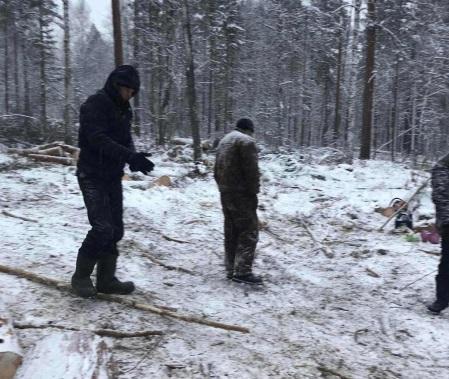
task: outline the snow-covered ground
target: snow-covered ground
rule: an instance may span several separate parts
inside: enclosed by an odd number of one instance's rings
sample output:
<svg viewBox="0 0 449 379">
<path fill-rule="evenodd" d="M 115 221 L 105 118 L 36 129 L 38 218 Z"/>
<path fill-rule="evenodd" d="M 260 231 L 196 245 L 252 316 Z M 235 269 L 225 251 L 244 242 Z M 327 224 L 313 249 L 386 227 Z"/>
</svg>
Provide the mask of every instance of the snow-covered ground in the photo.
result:
<svg viewBox="0 0 449 379">
<path fill-rule="evenodd" d="M 157 167 L 152 176 L 124 182 L 126 235 L 121 243 L 118 277 L 135 280 L 138 290 L 131 297 L 137 301 L 177 308 L 178 313 L 203 316 L 216 321 L 249 327 L 249 335 L 174 320 L 104 301 L 86 300 L 0 272 L 0 294 L 16 322 L 43 325 L 49 323 L 82 329 L 110 328 L 121 331 L 164 330 L 164 337 L 110 340 L 118 378 L 332 378 L 449 378 L 449 324 L 447 314 L 432 316 L 425 310 L 425 303 L 432 300 L 434 292 L 434 271 L 438 262 L 439 246 L 420 242 L 407 242 L 403 234 L 391 234 L 391 223 L 384 232 L 376 231 L 386 219 L 373 211 L 376 206 L 386 206 L 393 197 L 408 198 L 429 174 L 384 161 L 373 161 L 327 166 L 305 161 L 297 154 L 266 154 L 260 161 L 263 177 L 259 216 L 265 227 L 260 234 L 255 270 L 265 277 L 265 287 L 255 288 L 226 281 L 222 264 L 223 246 L 222 218 L 218 193 L 210 172 L 204 177 L 190 178 L 190 164 L 171 161 L 164 153 L 154 159 Z M 35 221 L 26 221 L 0 213 L 0 263 L 68 282 L 74 267 L 77 250 L 89 227 L 73 168 L 51 165 L 27 164 L 23 158 L 18 162 L 0 153 L 0 206 L 3 211 Z M 61 333 L 57 329 L 18 330 L 25 353 L 44 336 Z M 413 217 L 432 217 L 433 209 L 428 188 L 420 197 Z M 315 245 L 298 220 L 306 221 L 315 236 L 335 253 L 335 258 L 328 258 Z M 169 270 L 148 260 L 148 253 L 165 263 L 191 270 L 194 274 Z M 171 176 L 173 187 L 150 187 L 151 182 L 163 175 Z"/>
</svg>

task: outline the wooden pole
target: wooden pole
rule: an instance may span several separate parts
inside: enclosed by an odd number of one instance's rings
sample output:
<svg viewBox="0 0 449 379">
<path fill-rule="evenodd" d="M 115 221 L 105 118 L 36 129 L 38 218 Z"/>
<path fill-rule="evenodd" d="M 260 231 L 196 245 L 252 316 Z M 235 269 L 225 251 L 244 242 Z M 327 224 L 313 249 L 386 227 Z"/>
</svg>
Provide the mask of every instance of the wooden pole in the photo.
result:
<svg viewBox="0 0 449 379">
<path fill-rule="evenodd" d="M 99 293 L 98 292 L 97 297 L 99 299 L 117 303 L 136 309 L 142 310 L 157 314 L 164 317 L 168 317 L 187 322 L 194 323 L 231 331 L 235 331 L 243 333 L 250 333 L 248 328 L 235 325 L 231 325 L 209 320 L 208 319 L 196 316 L 179 314 L 170 310 L 156 306 L 137 302 L 137 301 L 114 295 L 110 295 Z M 13 275 L 29 280 L 33 282 L 46 285 L 64 291 L 71 291 L 71 287 L 68 283 L 49 278 L 30 272 L 21 269 L 0 265 L 0 271 L 6 274 Z"/>
</svg>

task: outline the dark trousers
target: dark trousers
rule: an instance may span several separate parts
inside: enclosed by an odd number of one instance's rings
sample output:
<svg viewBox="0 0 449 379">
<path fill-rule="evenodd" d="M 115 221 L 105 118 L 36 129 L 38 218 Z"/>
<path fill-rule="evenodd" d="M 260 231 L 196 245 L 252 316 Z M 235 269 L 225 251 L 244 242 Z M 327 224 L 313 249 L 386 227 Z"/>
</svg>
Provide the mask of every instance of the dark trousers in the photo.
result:
<svg viewBox="0 0 449 379">
<path fill-rule="evenodd" d="M 224 218 L 225 252 L 225 266 L 228 273 L 234 273 L 234 275 L 245 275 L 251 273 L 256 247 L 258 240 L 258 229 L 257 206 L 258 202 L 257 195 L 252 195 L 237 193 L 221 193 L 221 201 Z"/>
<path fill-rule="evenodd" d="M 438 273 L 436 277 L 436 291 L 437 299 L 445 303 L 449 303 L 449 237 L 443 237 L 441 243 L 441 257 L 440 262 L 438 268 Z"/>
<path fill-rule="evenodd" d="M 79 250 L 79 254 L 83 255 L 96 260 L 108 255 L 118 255 L 118 251 L 115 244 L 122 239 L 124 233 L 123 218 L 123 199 L 121 178 L 106 181 L 83 176 L 83 174 L 78 174 L 78 182 L 83 195 L 84 202 L 87 210 L 89 222 L 92 227 L 87 234 Z"/>
</svg>

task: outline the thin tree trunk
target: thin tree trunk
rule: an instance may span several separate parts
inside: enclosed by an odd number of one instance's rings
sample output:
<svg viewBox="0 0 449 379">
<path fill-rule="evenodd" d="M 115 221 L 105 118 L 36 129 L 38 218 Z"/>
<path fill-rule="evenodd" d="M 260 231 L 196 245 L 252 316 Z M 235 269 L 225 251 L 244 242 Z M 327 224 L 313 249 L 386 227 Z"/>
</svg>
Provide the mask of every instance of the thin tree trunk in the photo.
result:
<svg viewBox="0 0 449 379">
<path fill-rule="evenodd" d="M 392 141 L 391 146 L 391 160 L 395 162 L 396 144 L 396 137 L 397 131 L 396 131 L 398 108 L 398 100 L 399 78 L 399 70 L 400 64 L 399 53 L 396 56 L 396 61 L 394 81 L 393 88 L 393 105 L 391 113 L 391 137 Z"/>
<path fill-rule="evenodd" d="M 71 75 L 70 48 L 70 29 L 69 8 L 69 4 L 68 0 L 63 0 L 64 28 L 64 102 L 64 142 L 70 145 L 73 143 L 71 133 L 70 105 L 71 81 Z"/>
<path fill-rule="evenodd" d="M 340 136 L 341 114 L 341 93 L 342 71 L 343 42 L 344 34 L 342 29 L 343 27 L 343 22 L 340 22 L 340 27 L 338 47 L 337 62 L 337 72 L 336 85 L 335 108 L 334 122 L 333 133 L 333 141 L 335 145 L 336 145 Z"/>
<path fill-rule="evenodd" d="M 192 134 L 193 140 L 194 160 L 198 162 L 201 158 L 201 144 L 199 126 L 197 111 L 197 107 L 195 83 L 194 61 L 193 50 L 193 45 L 191 27 L 191 18 L 188 0 L 184 0 L 185 22 L 186 53 L 187 60 L 186 65 L 187 93 L 189 108 L 189 112 Z"/>
<path fill-rule="evenodd" d="M 353 4 L 354 8 L 354 19 L 351 40 L 351 44 L 348 67 L 350 71 L 349 74 L 349 96 L 347 117 L 346 148 L 347 153 L 352 159 L 354 151 L 354 142 L 355 120 L 356 117 L 355 112 L 355 102 L 357 90 L 357 81 L 358 63 L 357 54 L 359 33 L 360 21 L 360 11 L 362 0 L 354 0 Z"/>
<path fill-rule="evenodd" d="M 367 45 L 365 69 L 363 104 L 363 120 L 361 138 L 360 159 L 370 159 L 371 148 L 372 126 L 373 111 L 374 89 L 375 71 L 374 73 L 375 63 L 376 31 L 376 27 L 375 22 L 376 22 L 375 5 L 376 0 L 368 0 L 368 23 L 366 33 L 366 41 Z"/>
<path fill-rule="evenodd" d="M 47 64 L 45 51 L 44 28 L 44 10 L 42 2 L 39 2 L 39 40 L 40 44 L 39 48 L 40 56 L 40 90 L 41 112 L 40 118 L 41 124 L 41 129 L 45 136 L 48 131 L 47 108 L 47 83 L 46 68 Z"/>
<path fill-rule="evenodd" d="M 114 49 L 115 65 L 117 66 L 122 65 L 124 61 L 123 50 L 122 34 L 121 23 L 120 0 L 112 0 L 112 7 L 113 27 L 114 45 Z"/>
<path fill-rule="evenodd" d="M 139 0 L 134 0 L 134 15 L 133 44 L 133 55 L 134 65 L 138 68 L 140 61 L 139 57 L 140 45 L 140 19 L 139 10 L 140 12 L 139 4 Z M 134 130 L 136 135 L 140 136 L 141 130 L 141 123 L 140 96 L 138 92 L 133 98 L 134 112 Z"/>
<path fill-rule="evenodd" d="M 9 108 L 9 86 L 8 82 L 9 78 L 9 32 L 8 34 L 9 29 L 9 25 L 8 21 L 9 15 L 9 1 L 6 0 L 4 5 L 5 9 L 4 30 L 4 95 L 5 113 L 9 113 L 10 109 Z"/>
<path fill-rule="evenodd" d="M 16 113 L 20 113 L 20 93 L 19 70 L 19 50 L 20 46 L 19 41 L 19 33 L 17 27 L 17 13 L 21 10 L 18 8 L 14 13 L 14 41 L 13 39 L 14 47 L 14 75 L 15 97 L 15 101 L 14 108 Z"/>
</svg>

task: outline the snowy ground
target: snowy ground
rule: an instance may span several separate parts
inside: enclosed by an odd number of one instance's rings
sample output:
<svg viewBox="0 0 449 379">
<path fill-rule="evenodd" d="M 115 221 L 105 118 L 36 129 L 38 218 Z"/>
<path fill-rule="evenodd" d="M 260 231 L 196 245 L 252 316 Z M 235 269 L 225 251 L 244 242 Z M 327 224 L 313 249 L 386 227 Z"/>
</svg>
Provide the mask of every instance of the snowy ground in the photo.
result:
<svg viewBox="0 0 449 379">
<path fill-rule="evenodd" d="M 152 177 L 124 182 L 126 235 L 122 242 L 118 276 L 134 280 L 138 289 L 132 297 L 138 301 L 175 307 L 178 312 L 208 317 L 213 320 L 249 327 L 250 335 L 184 323 L 107 302 L 81 299 L 10 275 L 0 274 L 0 293 L 16 322 L 43 325 L 48 323 L 79 328 L 114 328 L 121 331 L 165 330 L 163 337 L 111 340 L 118 378 L 347 378 L 449 378 L 449 324 L 447 314 L 432 317 L 423 305 L 434 297 L 434 274 L 413 282 L 436 269 L 438 261 L 438 246 L 420 242 L 407 242 L 403 234 L 391 234 L 391 224 L 382 232 L 376 231 L 386 219 L 372 210 L 377 206 L 386 206 L 393 196 L 407 198 L 428 177 L 428 173 L 410 170 L 401 165 L 381 161 L 357 162 L 352 165 L 323 166 L 312 159 L 306 163 L 297 155 L 265 154 L 260 163 L 263 179 L 259 216 L 268 226 L 260 235 L 255 271 L 264 275 L 266 286 L 256 289 L 226 281 L 222 264 L 222 218 L 217 190 L 210 173 L 203 178 L 189 179 L 190 165 L 170 161 L 165 155 L 154 158 L 157 167 Z M 89 227 L 73 169 L 54 165 L 28 164 L 23 158 L 18 162 L 0 153 L 0 208 L 13 214 L 37 221 L 33 223 L 0 214 L 1 243 L 0 264 L 13 266 L 67 282 L 73 270 L 77 249 Z M 25 353 L 42 337 L 60 331 L 52 329 L 18 331 Z M 335 258 L 327 258 L 315 245 L 297 219 L 306 220 L 314 234 L 335 252 Z M 432 216 L 433 208 L 427 190 L 413 216 Z M 151 262 L 144 254 L 149 253 L 161 261 L 193 271 L 196 275 L 168 270 Z M 160 175 L 169 175 L 174 181 L 174 187 L 148 187 Z M 171 242 L 162 236 L 188 242 Z"/>
</svg>

